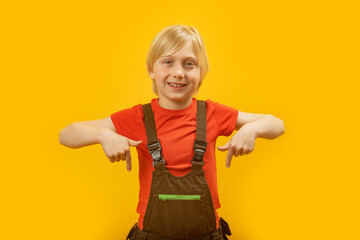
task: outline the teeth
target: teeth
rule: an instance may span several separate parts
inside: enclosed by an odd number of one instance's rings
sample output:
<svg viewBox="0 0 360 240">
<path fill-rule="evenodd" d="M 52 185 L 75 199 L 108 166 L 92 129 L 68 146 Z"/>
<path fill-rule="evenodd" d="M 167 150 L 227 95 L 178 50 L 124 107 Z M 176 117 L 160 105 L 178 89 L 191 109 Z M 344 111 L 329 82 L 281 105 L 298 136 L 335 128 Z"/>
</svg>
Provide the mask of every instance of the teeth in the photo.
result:
<svg viewBox="0 0 360 240">
<path fill-rule="evenodd" d="M 172 83 L 168 83 L 172 86 L 177 87 L 181 87 L 183 85 L 177 85 Z"/>
</svg>

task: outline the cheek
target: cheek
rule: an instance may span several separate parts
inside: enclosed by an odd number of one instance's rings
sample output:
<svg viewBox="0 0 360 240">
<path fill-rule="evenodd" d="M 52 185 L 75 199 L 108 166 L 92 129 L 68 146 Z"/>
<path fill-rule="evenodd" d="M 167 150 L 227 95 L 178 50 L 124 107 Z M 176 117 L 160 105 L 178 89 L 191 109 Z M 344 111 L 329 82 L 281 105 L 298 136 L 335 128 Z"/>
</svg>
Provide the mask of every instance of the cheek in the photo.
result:
<svg viewBox="0 0 360 240">
<path fill-rule="evenodd" d="M 193 82 L 200 82 L 200 71 L 196 71 L 194 72 L 193 72 L 191 76 L 193 77 L 191 78 L 195 81 Z"/>
<path fill-rule="evenodd" d="M 165 83 L 166 77 L 164 76 L 165 75 L 159 74 L 155 76 L 155 82 L 157 86 L 163 86 Z"/>
<path fill-rule="evenodd" d="M 198 70 L 194 70 L 192 73 L 192 75 L 195 79 L 196 78 L 200 79 L 200 69 L 196 69 Z"/>
<path fill-rule="evenodd" d="M 162 68 L 158 68 L 156 72 L 156 77 L 161 78 L 165 77 L 167 74 L 167 73 L 166 69 Z"/>
</svg>

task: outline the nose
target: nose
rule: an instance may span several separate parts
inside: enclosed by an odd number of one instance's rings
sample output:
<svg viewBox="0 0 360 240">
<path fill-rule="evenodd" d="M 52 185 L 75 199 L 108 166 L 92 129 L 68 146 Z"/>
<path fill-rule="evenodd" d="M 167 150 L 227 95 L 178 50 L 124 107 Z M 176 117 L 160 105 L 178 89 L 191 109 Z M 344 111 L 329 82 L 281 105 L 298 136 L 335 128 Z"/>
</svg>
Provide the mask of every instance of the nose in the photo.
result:
<svg viewBox="0 0 360 240">
<path fill-rule="evenodd" d="M 184 78 L 184 70 L 182 65 L 180 64 L 175 64 L 172 70 L 172 74 L 174 78 L 178 78 L 180 79 Z"/>
</svg>

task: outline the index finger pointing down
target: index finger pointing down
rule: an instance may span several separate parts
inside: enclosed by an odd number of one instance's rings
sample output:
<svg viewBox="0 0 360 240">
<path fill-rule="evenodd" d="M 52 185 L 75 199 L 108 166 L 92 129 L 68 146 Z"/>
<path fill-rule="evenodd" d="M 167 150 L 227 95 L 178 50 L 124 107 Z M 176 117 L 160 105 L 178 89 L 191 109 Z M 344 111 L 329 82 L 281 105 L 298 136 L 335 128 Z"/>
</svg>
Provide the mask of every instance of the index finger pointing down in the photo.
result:
<svg viewBox="0 0 360 240">
<path fill-rule="evenodd" d="M 127 151 L 125 155 L 125 156 L 127 171 L 131 171 L 132 166 L 131 161 L 131 156 L 130 151 Z"/>
<path fill-rule="evenodd" d="M 232 148 L 231 147 L 228 151 L 226 161 L 226 167 L 229 168 L 231 163 L 232 158 L 234 153 Z"/>
</svg>

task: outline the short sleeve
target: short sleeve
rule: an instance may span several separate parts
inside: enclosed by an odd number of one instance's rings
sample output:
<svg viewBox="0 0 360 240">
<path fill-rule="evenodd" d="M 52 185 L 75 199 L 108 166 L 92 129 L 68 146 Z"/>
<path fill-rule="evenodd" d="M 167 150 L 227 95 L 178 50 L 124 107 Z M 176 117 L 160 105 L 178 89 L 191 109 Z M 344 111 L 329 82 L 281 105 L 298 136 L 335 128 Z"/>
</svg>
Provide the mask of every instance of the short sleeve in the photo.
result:
<svg viewBox="0 0 360 240">
<path fill-rule="evenodd" d="M 142 105 L 140 104 L 138 105 L 137 105 L 127 109 L 121 110 L 110 115 L 110 117 L 116 129 L 117 133 L 123 136 L 127 137 L 131 139 L 138 139 L 139 137 L 139 131 L 141 127 L 142 118 L 143 114 L 142 109 Z"/>
<path fill-rule="evenodd" d="M 214 117 L 217 123 L 219 131 L 219 135 L 222 136 L 227 136 L 231 135 L 235 128 L 236 123 L 238 116 L 238 110 L 234 108 L 209 100 L 206 100 L 209 109 L 212 113 L 212 117 Z"/>
</svg>

